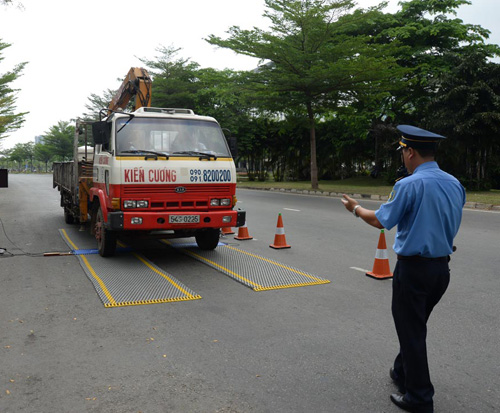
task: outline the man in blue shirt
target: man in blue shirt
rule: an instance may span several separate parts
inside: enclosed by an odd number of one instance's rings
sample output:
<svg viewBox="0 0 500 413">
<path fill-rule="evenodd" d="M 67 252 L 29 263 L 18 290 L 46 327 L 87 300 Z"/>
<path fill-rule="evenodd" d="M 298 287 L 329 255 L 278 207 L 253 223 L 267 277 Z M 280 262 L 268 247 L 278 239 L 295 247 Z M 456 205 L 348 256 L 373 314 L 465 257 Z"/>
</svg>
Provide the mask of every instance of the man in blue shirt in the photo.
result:
<svg viewBox="0 0 500 413">
<path fill-rule="evenodd" d="M 399 148 L 404 164 L 411 175 L 396 182 L 388 201 L 375 211 L 361 207 L 355 200 L 344 194 L 342 201 L 348 210 L 374 227 L 390 229 L 397 225 L 397 231 L 393 248 L 398 258 L 393 277 L 392 312 L 401 349 L 390 371 L 390 376 L 400 391 L 391 395 L 391 400 L 399 407 L 407 411 L 428 413 L 433 411 L 434 388 L 430 379 L 427 357 L 426 342 L 427 329 L 426 324 L 431 312 L 446 290 L 449 283 L 449 257 L 453 250 L 453 240 L 458 231 L 462 216 L 462 209 L 465 203 L 465 190 L 456 178 L 441 170 L 434 159 L 436 146 L 443 136 L 410 125 L 401 125 L 396 127 L 402 135 Z"/>
</svg>

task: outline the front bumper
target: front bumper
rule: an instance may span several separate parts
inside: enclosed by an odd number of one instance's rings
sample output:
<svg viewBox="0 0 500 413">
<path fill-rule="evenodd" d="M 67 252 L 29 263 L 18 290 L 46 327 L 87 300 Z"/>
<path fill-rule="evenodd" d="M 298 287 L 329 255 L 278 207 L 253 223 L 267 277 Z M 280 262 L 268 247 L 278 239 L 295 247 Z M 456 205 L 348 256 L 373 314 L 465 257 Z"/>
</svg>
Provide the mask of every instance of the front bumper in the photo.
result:
<svg viewBox="0 0 500 413">
<path fill-rule="evenodd" d="M 244 226 L 246 218 L 246 212 L 239 210 L 231 210 L 229 211 L 218 211 L 202 212 L 196 211 L 168 212 L 128 211 L 108 212 L 107 229 L 115 231 L 132 230 L 171 230 L 212 228 L 233 227 Z M 169 215 L 200 215 L 200 223 L 169 223 Z M 132 218 L 142 218 L 142 224 L 132 224 Z M 230 222 L 224 222 L 222 217 L 231 217 Z"/>
</svg>

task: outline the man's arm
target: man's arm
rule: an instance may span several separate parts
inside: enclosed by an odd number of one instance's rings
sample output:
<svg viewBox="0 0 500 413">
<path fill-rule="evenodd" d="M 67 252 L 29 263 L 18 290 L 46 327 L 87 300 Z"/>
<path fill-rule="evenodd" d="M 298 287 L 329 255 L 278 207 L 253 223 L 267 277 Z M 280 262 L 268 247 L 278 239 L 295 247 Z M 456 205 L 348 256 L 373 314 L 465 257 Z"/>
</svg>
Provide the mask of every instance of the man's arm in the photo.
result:
<svg viewBox="0 0 500 413">
<path fill-rule="evenodd" d="M 355 207 L 356 208 L 355 212 L 357 216 L 370 225 L 379 229 L 383 229 L 384 228 L 377 218 L 374 211 L 360 206 L 357 201 L 344 194 L 343 195 L 343 199 L 341 200 L 344 205 L 348 211 L 352 213 Z"/>
</svg>

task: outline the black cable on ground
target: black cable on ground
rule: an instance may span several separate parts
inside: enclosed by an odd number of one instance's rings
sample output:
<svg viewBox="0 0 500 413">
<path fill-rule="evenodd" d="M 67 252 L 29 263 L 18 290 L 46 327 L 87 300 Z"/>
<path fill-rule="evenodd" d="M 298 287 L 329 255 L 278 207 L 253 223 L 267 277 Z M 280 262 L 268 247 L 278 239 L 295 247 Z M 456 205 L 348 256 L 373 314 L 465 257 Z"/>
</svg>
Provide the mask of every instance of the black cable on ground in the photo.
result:
<svg viewBox="0 0 500 413">
<path fill-rule="evenodd" d="M 7 247 L 0 247 L 0 258 L 10 258 L 18 256 L 38 257 L 42 257 L 47 253 L 45 252 L 29 253 L 25 251 L 16 245 L 9 237 L 6 232 L 2 219 L 0 217 L 0 226 L 5 237 L 12 245 L 14 248 L 22 252 L 22 253 L 18 254 L 10 252 Z"/>
</svg>

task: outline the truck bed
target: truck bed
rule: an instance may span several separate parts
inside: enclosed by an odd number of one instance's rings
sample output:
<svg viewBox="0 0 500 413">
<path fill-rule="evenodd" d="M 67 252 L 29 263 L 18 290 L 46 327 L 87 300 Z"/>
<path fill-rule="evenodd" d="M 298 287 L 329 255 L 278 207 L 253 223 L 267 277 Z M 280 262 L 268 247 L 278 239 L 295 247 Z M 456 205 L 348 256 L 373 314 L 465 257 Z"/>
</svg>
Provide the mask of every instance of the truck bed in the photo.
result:
<svg viewBox="0 0 500 413">
<path fill-rule="evenodd" d="M 53 162 L 53 188 L 57 187 L 60 192 L 64 191 L 73 194 L 75 194 L 77 190 L 76 185 L 76 180 L 74 176 L 74 161 L 67 162 Z"/>
<path fill-rule="evenodd" d="M 53 188 L 57 187 L 59 191 L 64 191 L 76 195 L 78 191 L 78 182 L 79 178 L 92 178 L 92 162 L 88 161 L 78 161 L 78 173 L 75 177 L 74 161 L 69 161 L 67 162 L 53 162 Z"/>
</svg>

